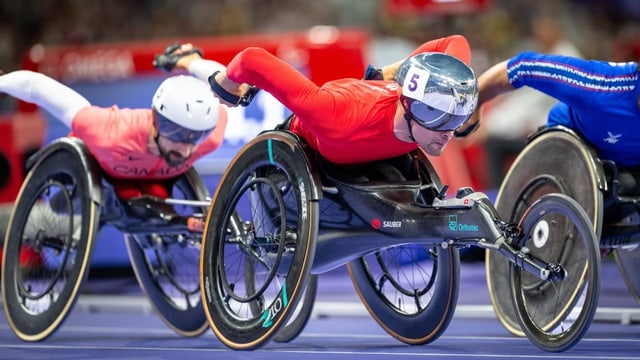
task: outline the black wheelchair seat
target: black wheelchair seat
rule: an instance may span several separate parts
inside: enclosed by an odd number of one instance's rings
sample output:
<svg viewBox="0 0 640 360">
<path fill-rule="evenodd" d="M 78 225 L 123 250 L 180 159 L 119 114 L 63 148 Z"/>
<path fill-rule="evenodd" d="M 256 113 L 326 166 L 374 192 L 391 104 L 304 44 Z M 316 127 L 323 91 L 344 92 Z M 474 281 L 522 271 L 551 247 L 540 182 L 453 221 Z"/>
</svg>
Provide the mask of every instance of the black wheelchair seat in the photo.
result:
<svg viewBox="0 0 640 360">
<path fill-rule="evenodd" d="M 322 228 L 325 220 L 339 218 L 339 214 L 346 211 L 348 215 L 341 214 L 345 218 L 350 219 L 348 223 L 342 224 L 346 227 L 367 230 L 371 229 L 370 219 L 374 217 L 391 221 L 398 220 L 405 215 L 410 216 L 416 210 L 415 205 L 430 205 L 438 193 L 440 184 L 438 178 L 424 154 L 418 151 L 400 156 L 362 164 L 337 164 L 327 161 L 316 154 L 317 163 L 324 190 L 324 197 L 320 202 L 323 209 L 320 219 Z M 351 219 L 354 214 L 361 222 Z M 336 208 L 335 203 L 342 205 L 340 209 Z"/>
</svg>

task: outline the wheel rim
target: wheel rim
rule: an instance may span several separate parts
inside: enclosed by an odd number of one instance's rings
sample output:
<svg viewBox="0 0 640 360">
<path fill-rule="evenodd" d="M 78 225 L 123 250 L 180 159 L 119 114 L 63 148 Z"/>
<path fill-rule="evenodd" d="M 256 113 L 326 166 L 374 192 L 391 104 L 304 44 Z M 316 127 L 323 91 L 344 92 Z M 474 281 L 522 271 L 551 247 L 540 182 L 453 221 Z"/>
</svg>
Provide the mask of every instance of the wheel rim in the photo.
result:
<svg viewBox="0 0 640 360">
<path fill-rule="evenodd" d="M 545 197 L 533 206 L 523 219 L 521 225 L 523 236 L 517 243 L 517 247 L 527 247 L 530 253 L 547 262 L 560 264 L 566 271 L 566 277 L 561 281 L 543 281 L 531 274 L 513 265 L 509 267 L 514 302 L 520 324 L 528 337 L 539 347 L 547 351 L 564 351 L 576 344 L 586 332 L 595 313 L 598 300 L 600 267 L 597 240 L 591 224 L 586 214 L 576 202 L 565 196 L 552 195 Z M 547 241 L 551 243 L 566 243 L 571 252 L 559 255 L 553 247 L 537 247 L 535 243 L 536 231 L 540 230 L 540 224 L 545 224 L 550 227 Z"/>
</svg>

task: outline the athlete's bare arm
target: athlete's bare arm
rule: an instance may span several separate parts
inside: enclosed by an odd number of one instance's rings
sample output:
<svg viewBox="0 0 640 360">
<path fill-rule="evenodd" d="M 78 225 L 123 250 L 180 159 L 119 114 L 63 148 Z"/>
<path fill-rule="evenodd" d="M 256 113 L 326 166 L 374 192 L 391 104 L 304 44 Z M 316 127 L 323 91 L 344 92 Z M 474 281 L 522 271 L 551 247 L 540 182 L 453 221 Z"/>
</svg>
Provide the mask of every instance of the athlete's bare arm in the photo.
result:
<svg viewBox="0 0 640 360">
<path fill-rule="evenodd" d="M 488 101 L 500 95 L 509 91 L 514 90 L 514 88 L 510 83 L 507 74 L 507 61 L 504 61 L 493 66 L 480 75 L 478 79 L 479 92 L 477 108 L 472 115 L 456 132 L 463 133 L 470 129 L 480 121 L 481 106 Z"/>
</svg>

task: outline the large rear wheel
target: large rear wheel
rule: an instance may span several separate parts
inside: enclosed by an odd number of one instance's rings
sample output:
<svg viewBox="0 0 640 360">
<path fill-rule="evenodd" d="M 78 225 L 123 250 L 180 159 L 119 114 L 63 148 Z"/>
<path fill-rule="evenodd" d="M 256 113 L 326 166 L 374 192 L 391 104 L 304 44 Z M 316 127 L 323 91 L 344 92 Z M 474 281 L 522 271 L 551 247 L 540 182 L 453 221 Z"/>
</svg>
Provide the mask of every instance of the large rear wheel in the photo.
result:
<svg viewBox="0 0 640 360">
<path fill-rule="evenodd" d="M 599 178 L 592 153 L 587 145 L 574 134 L 561 130 L 551 130 L 533 139 L 517 157 L 506 176 L 497 196 L 495 206 L 502 219 L 508 222 L 518 223 L 526 211 L 533 203 L 546 194 L 555 193 L 565 194 L 576 200 L 587 213 L 595 232 L 598 236 L 602 230 L 603 206 L 602 193 L 599 187 Z M 487 250 L 486 259 L 487 284 L 491 301 L 497 318 L 508 331 L 517 336 L 524 336 L 511 300 L 511 283 L 508 276 L 509 262 L 504 256 L 494 251 Z M 571 244 L 547 242 L 547 246 L 553 247 L 553 251 L 569 256 L 572 252 Z"/>
<path fill-rule="evenodd" d="M 382 328 L 395 338 L 407 344 L 425 344 L 436 340 L 447 328 L 455 311 L 459 290 L 459 282 L 460 262 L 458 249 L 412 245 L 406 245 L 380 250 L 372 254 L 350 262 L 348 268 L 352 281 L 358 294 L 369 312 Z"/>
<path fill-rule="evenodd" d="M 76 150 L 64 147 L 45 155 L 28 173 L 19 194 L 12 213 L 4 244 L 2 263 L 2 290 L 3 304 L 9 325 L 17 337 L 25 341 L 40 341 L 52 334 L 61 324 L 75 304 L 81 287 L 88 274 L 99 216 L 99 205 L 91 199 L 88 175 Z"/>
<path fill-rule="evenodd" d="M 307 288 L 315 250 L 315 240 L 318 229 L 318 203 L 312 199 L 313 182 L 301 154 L 291 150 L 296 148 L 291 138 L 282 134 L 273 133 L 260 136 L 245 146 L 228 167 L 220 182 L 208 213 L 201 255 L 201 289 L 208 321 L 217 337 L 227 346 L 234 349 L 255 349 L 264 345 L 292 320 Z M 302 313 L 305 318 L 309 315 Z"/>
<path fill-rule="evenodd" d="M 201 234 L 194 233 L 190 234 L 168 235 L 162 233 L 160 228 L 159 233 L 148 235 L 127 234 L 125 239 L 131 263 L 140 286 L 147 295 L 155 310 L 164 322 L 177 333 L 183 336 L 191 337 L 200 335 L 206 330 L 208 325 L 201 300 L 199 289 L 199 265 L 201 242 Z M 206 200 L 208 196 L 208 190 L 195 170 L 191 170 L 177 179 L 173 186 L 171 197 L 175 199 L 196 200 Z M 189 206 L 173 205 L 174 210 L 182 216 L 201 216 L 206 212 L 206 208 L 194 208 Z"/>
</svg>

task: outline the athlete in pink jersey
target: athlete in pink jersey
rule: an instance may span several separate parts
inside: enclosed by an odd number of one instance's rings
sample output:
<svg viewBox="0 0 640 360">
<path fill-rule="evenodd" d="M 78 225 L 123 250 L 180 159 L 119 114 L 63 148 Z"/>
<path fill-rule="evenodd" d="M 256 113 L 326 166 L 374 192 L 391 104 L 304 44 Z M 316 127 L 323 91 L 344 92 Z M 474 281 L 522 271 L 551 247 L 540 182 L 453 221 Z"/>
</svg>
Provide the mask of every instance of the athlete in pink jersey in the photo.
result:
<svg viewBox="0 0 640 360">
<path fill-rule="evenodd" d="M 230 106 L 238 105 L 236 97 L 242 94 L 241 84 L 249 84 L 270 93 L 295 114 L 290 123 L 290 130 L 304 138 L 310 146 L 331 162 L 346 164 L 351 163 L 363 163 L 400 155 L 421 147 L 430 155 L 440 155 L 452 136 L 455 129 L 462 125 L 474 110 L 477 99 L 477 83 L 475 75 L 468 65 L 470 61 L 470 48 L 466 38 L 458 34 L 424 43 L 406 59 L 383 68 L 383 81 L 364 81 L 357 79 L 342 79 L 328 82 L 320 87 L 316 85 L 294 68 L 261 48 L 247 48 L 235 56 L 225 70 L 216 71 L 209 79 L 209 83 L 221 102 Z"/>
<path fill-rule="evenodd" d="M 113 178 L 119 197 L 126 198 L 147 194 L 166 197 L 166 190 L 156 181 L 174 177 L 187 171 L 197 159 L 217 149 L 222 143 L 227 120 L 227 111 L 212 94 L 206 82 L 209 73 L 225 68 L 217 62 L 200 59 L 190 59 L 187 63 L 178 55 L 172 68 L 188 70 L 192 76 L 175 76 L 167 78 L 159 87 L 153 97 L 151 108 L 139 109 L 119 108 L 115 106 L 104 108 L 91 105 L 82 95 L 53 79 L 39 73 L 23 70 L 11 72 L 0 76 L 0 91 L 24 101 L 36 104 L 71 128 L 71 135 L 80 138 L 108 175 Z"/>
</svg>

